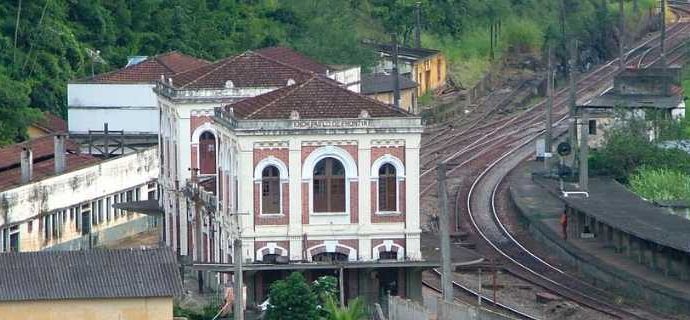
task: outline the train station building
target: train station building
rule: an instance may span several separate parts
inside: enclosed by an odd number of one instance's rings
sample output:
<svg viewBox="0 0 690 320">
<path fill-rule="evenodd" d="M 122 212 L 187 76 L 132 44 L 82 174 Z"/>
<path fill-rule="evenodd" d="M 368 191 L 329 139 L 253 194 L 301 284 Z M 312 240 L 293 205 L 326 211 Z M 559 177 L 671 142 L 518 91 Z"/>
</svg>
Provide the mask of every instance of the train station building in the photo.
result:
<svg viewBox="0 0 690 320">
<path fill-rule="evenodd" d="M 349 85 L 322 74 L 269 57 L 260 53 L 249 52 L 160 80 L 155 89 L 161 113 L 160 153 L 162 197 L 159 203 L 165 212 L 164 241 L 198 269 L 208 271 L 205 281 L 224 281 L 231 272 L 238 260 L 244 265 L 248 304 L 263 301 L 272 282 L 294 271 L 303 271 L 309 280 L 327 274 L 342 277 L 346 297 L 375 296 L 386 292 L 421 299 L 421 271 L 439 265 L 424 260 L 421 253 L 419 191 L 419 149 L 423 125 L 420 117 L 355 92 Z M 242 251 L 236 251 L 232 240 L 240 238 Z"/>
</svg>

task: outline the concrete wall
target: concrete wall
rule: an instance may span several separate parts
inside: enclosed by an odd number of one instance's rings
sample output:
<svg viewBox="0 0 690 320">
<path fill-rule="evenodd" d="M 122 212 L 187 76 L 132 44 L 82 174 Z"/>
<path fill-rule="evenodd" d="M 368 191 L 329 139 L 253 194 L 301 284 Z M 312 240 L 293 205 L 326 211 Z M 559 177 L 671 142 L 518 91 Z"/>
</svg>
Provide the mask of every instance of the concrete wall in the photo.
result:
<svg viewBox="0 0 690 320">
<path fill-rule="evenodd" d="M 0 192 L 0 228 L 8 228 L 8 226 L 19 226 L 19 251 L 33 251 L 42 249 L 81 237 L 81 233 L 77 228 L 81 228 L 81 212 L 89 212 L 90 226 L 92 232 L 97 232 L 137 218 L 137 214 L 127 214 L 111 208 L 108 203 L 125 202 L 128 191 L 134 201 L 138 192 L 140 200 L 147 200 L 149 191 L 155 191 L 155 184 L 149 189 L 149 184 L 156 181 L 158 173 L 158 165 L 157 148 L 151 148 L 139 152 L 100 162 L 94 165 L 37 181 Z M 57 231 L 46 236 L 44 231 L 47 225 L 56 227 Z M 97 215 L 98 207 L 102 208 L 101 215 Z M 1 243 L 8 240 L 0 239 Z"/>
<path fill-rule="evenodd" d="M 156 96 L 152 89 L 153 85 L 148 83 L 136 84 L 91 84 L 73 83 L 68 85 L 68 124 L 69 132 L 76 133 L 86 133 L 90 130 L 103 130 L 103 124 L 107 122 L 110 130 L 123 130 L 129 132 L 158 133 L 158 120 L 159 114 L 156 102 Z"/>
<path fill-rule="evenodd" d="M 92 320 L 170 320 L 173 316 L 173 303 L 171 297 L 158 297 L 154 298 L 127 298 L 93 299 L 56 300 L 0 302 L 0 319 L 7 320 L 64 320 L 69 319 Z"/>
</svg>

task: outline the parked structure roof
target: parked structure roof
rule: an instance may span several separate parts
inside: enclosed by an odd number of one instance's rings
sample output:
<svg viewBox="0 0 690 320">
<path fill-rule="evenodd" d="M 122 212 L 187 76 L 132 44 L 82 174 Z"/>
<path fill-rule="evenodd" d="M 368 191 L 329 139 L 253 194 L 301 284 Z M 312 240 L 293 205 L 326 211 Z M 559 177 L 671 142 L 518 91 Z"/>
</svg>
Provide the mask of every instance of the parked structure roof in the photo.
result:
<svg viewBox="0 0 690 320">
<path fill-rule="evenodd" d="M 278 47 L 271 47 L 254 50 L 254 52 L 268 58 L 305 70 L 324 75 L 329 71 L 329 67 L 305 55 L 290 48 L 277 46 Z"/>
<path fill-rule="evenodd" d="M 399 58 L 403 59 L 412 60 L 418 60 L 430 57 L 440 53 L 439 50 L 424 48 L 415 48 L 398 45 L 398 54 Z M 371 44 L 375 49 L 380 52 L 388 55 L 392 55 L 394 51 L 394 47 L 393 44 L 386 43 L 384 44 Z"/>
<path fill-rule="evenodd" d="M 12 253 L 0 253 L 0 292 L 0 301 L 14 301 L 72 299 L 154 297 L 170 297 L 179 295 L 181 291 L 180 277 L 174 253 L 169 247 L 145 250 L 105 250 L 101 249 L 77 251 L 47 251 Z"/>
<path fill-rule="evenodd" d="M 367 74 L 362 76 L 361 89 L 361 94 L 370 94 L 390 92 L 394 92 L 394 78 L 393 74 L 378 73 L 374 74 Z M 398 76 L 399 82 L 399 86 L 401 90 L 412 89 L 417 87 L 417 83 L 406 77 L 400 75 Z"/>
<path fill-rule="evenodd" d="M 104 83 L 152 83 L 159 80 L 162 74 L 167 77 L 174 74 L 201 67 L 210 64 L 210 62 L 183 54 L 175 51 L 170 52 L 150 57 L 138 63 L 110 72 L 97 75 L 83 80 L 83 82 Z"/>
<path fill-rule="evenodd" d="M 223 59 L 212 64 L 177 74 L 172 77 L 172 86 L 181 89 L 199 89 L 226 88 L 229 84 L 233 87 L 249 88 L 254 87 L 279 87 L 286 86 L 290 80 L 300 83 L 310 78 L 313 72 L 285 63 L 255 52 L 248 51 L 241 54 Z"/>
<path fill-rule="evenodd" d="M 231 112 L 237 119 L 290 119 L 293 111 L 297 112 L 300 119 L 358 118 L 363 111 L 367 111 L 369 117 L 406 117 L 412 115 L 402 110 L 356 93 L 342 87 L 334 81 L 320 76 L 314 75 L 303 83 L 281 88 L 265 94 L 239 101 L 224 107 L 226 112 Z"/>
</svg>

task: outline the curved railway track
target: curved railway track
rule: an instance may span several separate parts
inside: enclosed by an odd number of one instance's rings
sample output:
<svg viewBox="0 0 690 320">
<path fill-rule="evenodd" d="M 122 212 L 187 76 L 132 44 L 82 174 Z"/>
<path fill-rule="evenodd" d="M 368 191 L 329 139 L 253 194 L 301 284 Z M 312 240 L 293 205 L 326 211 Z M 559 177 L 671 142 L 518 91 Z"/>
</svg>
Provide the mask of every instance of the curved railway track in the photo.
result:
<svg viewBox="0 0 690 320">
<path fill-rule="evenodd" d="M 493 110 L 484 114 L 467 129 L 444 134 L 435 133 L 436 141 L 429 142 L 432 152 L 422 153 L 428 156 L 436 151 L 445 153 L 423 162 L 423 169 L 420 176 L 420 183 L 425 187 L 421 190 L 422 196 L 432 190 L 435 185 L 433 181 L 435 169 L 432 164 L 439 159 L 448 165 L 448 177 L 462 170 L 465 183 L 460 184 L 456 199 L 456 229 L 459 225 L 460 212 L 465 211 L 476 233 L 498 254 L 511 263 L 512 267 L 532 278 L 536 284 L 587 307 L 621 319 L 657 319 L 661 316 L 641 310 L 634 310 L 629 306 L 618 306 L 607 301 L 614 301 L 611 295 L 570 275 L 537 256 L 513 238 L 503 225 L 498 217 L 495 204 L 496 193 L 506 172 L 530 154 L 532 150 L 525 147 L 543 133 L 543 108 L 546 102 L 542 101 L 518 113 L 497 119 L 491 117 Z M 679 16 L 678 22 L 667 28 L 667 44 L 670 48 L 666 55 L 668 63 L 679 63 L 686 56 L 684 41 L 690 38 L 690 23 L 681 21 L 690 17 L 690 3 L 673 1 L 671 9 Z M 618 58 L 582 76 L 578 81 L 577 98 L 583 99 L 592 94 L 597 94 L 612 81 L 614 75 L 618 73 Z M 659 34 L 639 44 L 626 54 L 626 65 L 645 67 L 653 66 L 660 61 Z M 568 91 L 566 87 L 555 93 L 553 111 L 556 131 L 563 131 L 569 122 L 568 115 Z M 466 294 L 477 295 L 463 289 Z"/>
</svg>

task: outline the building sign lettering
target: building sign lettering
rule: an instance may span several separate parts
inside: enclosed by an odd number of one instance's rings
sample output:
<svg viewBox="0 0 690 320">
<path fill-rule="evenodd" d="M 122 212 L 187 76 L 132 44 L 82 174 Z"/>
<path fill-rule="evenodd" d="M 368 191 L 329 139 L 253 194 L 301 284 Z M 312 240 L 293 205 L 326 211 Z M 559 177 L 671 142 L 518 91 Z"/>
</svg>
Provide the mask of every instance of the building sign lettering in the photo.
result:
<svg viewBox="0 0 690 320">
<path fill-rule="evenodd" d="M 292 128 L 340 128 L 363 127 L 368 127 L 370 124 L 370 120 L 362 119 L 335 119 L 331 120 L 296 120 L 292 122 Z"/>
</svg>

